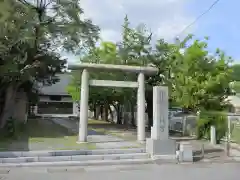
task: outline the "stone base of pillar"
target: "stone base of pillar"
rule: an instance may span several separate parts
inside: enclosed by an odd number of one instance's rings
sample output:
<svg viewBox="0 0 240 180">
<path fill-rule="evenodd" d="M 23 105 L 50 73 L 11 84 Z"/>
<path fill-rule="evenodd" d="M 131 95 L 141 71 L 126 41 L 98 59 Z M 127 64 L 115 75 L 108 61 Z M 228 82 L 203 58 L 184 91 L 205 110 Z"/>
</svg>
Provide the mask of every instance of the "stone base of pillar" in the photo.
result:
<svg viewBox="0 0 240 180">
<path fill-rule="evenodd" d="M 168 156 L 171 157 L 171 158 L 176 156 L 176 141 L 171 139 L 168 139 L 164 140 L 148 138 L 147 140 L 146 138 L 146 152 L 150 154 L 151 156 L 155 156 L 155 157 L 159 156 L 164 156 L 166 159 Z"/>
</svg>

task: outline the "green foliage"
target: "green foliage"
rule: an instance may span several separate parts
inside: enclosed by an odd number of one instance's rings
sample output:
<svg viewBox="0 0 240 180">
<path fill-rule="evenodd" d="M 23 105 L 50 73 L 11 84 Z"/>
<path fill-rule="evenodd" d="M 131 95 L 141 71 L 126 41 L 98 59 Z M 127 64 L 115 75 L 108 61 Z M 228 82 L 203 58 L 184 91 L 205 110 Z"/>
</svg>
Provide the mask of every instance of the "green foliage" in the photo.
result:
<svg viewBox="0 0 240 180">
<path fill-rule="evenodd" d="M 74 101 L 79 101 L 80 99 L 80 86 L 75 87 L 75 86 L 70 85 L 67 87 L 67 91 L 71 96 Z"/>
<path fill-rule="evenodd" d="M 240 93 L 240 81 L 237 81 L 233 82 L 233 89 L 236 93 Z"/>
<path fill-rule="evenodd" d="M 64 1 L 50 0 L 29 1 L 19 0 L 5 0 L 0 2 L 0 7 L 5 7 L 1 13 L 4 14 L 0 19 L 1 32 L 0 35 L 0 69 L 1 71 L 0 76 L 6 80 L 4 81 L 25 81 L 27 80 L 40 81 L 44 80 L 44 83 L 50 84 L 55 82 L 54 76 L 56 72 L 60 72 L 64 67 L 66 61 L 60 58 L 60 56 L 55 50 L 60 48 L 61 51 L 68 51 L 75 52 L 81 50 L 85 45 L 90 44 L 98 37 L 98 27 L 93 25 L 90 20 L 84 19 L 82 17 L 83 12 L 77 0 L 68 0 Z M 49 11 L 53 11 L 50 14 Z"/>
<path fill-rule="evenodd" d="M 7 120 L 7 121 L 1 135 L 3 139 L 4 138 L 17 138 L 20 132 L 24 131 L 24 127 L 25 127 L 23 122 L 17 120 L 11 117 Z"/>
<path fill-rule="evenodd" d="M 194 110 L 194 111 L 198 110 L 202 108 L 210 110 L 220 110 L 224 109 L 225 104 L 225 100 L 229 93 L 229 83 L 231 80 L 231 69 L 229 65 L 231 58 L 225 55 L 225 53 L 217 49 L 214 55 L 210 55 L 206 48 L 207 48 L 207 41 L 202 41 L 196 40 L 191 44 L 183 47 L 184 53 L 176 53 L 177 60 L 175 68 L 173 72 L 174 76 L 173 83 L 174 87 L 172 93 L 173 97 L 182 107 Z"/>
<path fill-rule="evenodd" d="M 233 82 L 234 81 L 240 81 L 240 64 L 233 64 L 235 65 L 231 65 L 233 66 L 231 67 L 233 71 L 232 74 L 231 78 Z"/>
<path fill-rule="evenodd" d="M 9 137 L 13 137 L 15 134 L 15 123 L 14 125 L 15 120 L 13 118 L 9 118 L 6 124 L 5 128 L 6 132 L 6 136 Z"/>
<path fill-rule="evenodd" d="M 1 110 L 1 108 L 8 109 L 10 108 L 10 100 L 7 102 L 4 101 L 6 92 L 12 86 L 14 90 L 11 95 L 13 100 L 18 89 L 24 89 L 24 91 L 28 93 L 28 97 L 36 102 L 37 98 L 34 96 L 38 94 L 37 87 L 36 87 L 39 82 L 43 85 L 49 85 L 53 84 L 59 80 L 54 74 L 62 72 L 65 67 L 66 60 L 60 57 L 60 52 L 67 52 L 78 53 L 95 42 L 98 37 L 99 28 L 96 26 L 88 19 L 83 18 L 83 11 L 81 8 L 78 0 L 66 0 L 62 1 L 56 0 L 40 0 L 36 1 L 24 0 L 2 0 L 0 3 L 0 61 L 0 97 L 3 98 L 0 111 L 6 114 L 0 114 L 0 127 L 3 127 L 6 120 L 10 117 L 12 112 L 7 114 L 5 110 Z"/>
<path fill-rule="evenodd" d="M 125 65 L 146 65 L 149 61 L 148 54 L 149 56 L 150 47 L 151 33 L 148 34 L 144 26 L 140 26 L 135 29 L 131 29 L 129 26 L 129 22 L 127 16 L 126 16 L 124 20 L 123 29 L 122 33 L 123 39 L 122 41 L 117 43 L 109 42 L 101 42 L 99 47 L 93 46 L 90 50 L 85 56 L 81 58 L 81 62 L 92 63 L 110 64 Z M 124 103 L 128 101 L 135 103 L 136 99 L 136 90 L 127 88 L 115 88 L 95 87 L 90 89 L 90 104 L 100 104 L 102 105 L 106 103 L 111 104 L 116 103 L 114 102 Z M 93 79 L 107 80 L 130 81 L 136 81 L 137 79 L 136 74 L 127 73 L 123 72 L 90 72 L 90 78 Z M 80 86 L 80 77 L 79 72 L 72 72 L 74 79 L 69 85 L 68 92 L 75 100 L 77 96 L 78 98 L 79 91 L 78 87 Z"/>
<path fill-rule="evenodd" d="M 216 139 L 217 143 L 220 143 L 220 140 L 226 135 L 227 127 L 227 115 L 225 112 L 213 111 L 202 111 L 200 114 L 199 120 L 197 122 L 197 136 L 199 139 L 204 138 L 208 138 L 206 139 L 210 140 L 210 128 L 211 126 L 215 126 L 216 130 Z"/>
<path fill-rule="evenodd" d="M 203 40 L 194 39 L 193 35 L 189 35 L 182 40 L 178 39 L 172 43 L 167 43 L 164 39 L 160 39 L 155 42 L 152 41 L 152 35 L 144 25 L 140 25 L 135 28 L 130 28 L 130 23 L 127 16 L 124 19 L 122 34 L 122 40 L 116 43 L 112 42 L 101 42 L 99 47 L 92 46 L 86 54 L 81 58 L 81 62 L 93 63 L 127 65 L 146 66 L 153 66 L 157 67 L 159 71 L 156 75 L 145 76 L 146 90 L 146 100 L 148 108 L 149 116 L 151 116 L 152 110 L 152 86 L 159 86 L 163 85 L 169 87 L 169 97 L 171 101 L 171 105 L 177 105 L 185 109 L 195 112 L 202 109 L 207 109 L 210 111 L 224 111 L 227 105 L 225 100 L 230 93 L 230 88 L 229 84 L 231 80 L 232 69 L 229 64 L 232 60 L 231 57 L 226 56 L 224 52 L 218 49 L 213 53 L 208 51 L 208 37 Z M 117 102 L 121 104 L 126 103 L 136 104 L 136 91 L 131 89 L 117 88 L 94 87 L 90 89 L 90 94 L 89 98 L 90 104 L 113 104 Z M 89 75 L 91 79 L 101 79 L 127 81 L 137 81 L 137 75 L 121 72 L 93 72 Z M 78 99 L 80 94 L 78 88 L 80 85 L 80 76 L 79 72 L 73 72 L 73 82 L 69 85 L 68 90 L 74 99 Z"/>
</svg>

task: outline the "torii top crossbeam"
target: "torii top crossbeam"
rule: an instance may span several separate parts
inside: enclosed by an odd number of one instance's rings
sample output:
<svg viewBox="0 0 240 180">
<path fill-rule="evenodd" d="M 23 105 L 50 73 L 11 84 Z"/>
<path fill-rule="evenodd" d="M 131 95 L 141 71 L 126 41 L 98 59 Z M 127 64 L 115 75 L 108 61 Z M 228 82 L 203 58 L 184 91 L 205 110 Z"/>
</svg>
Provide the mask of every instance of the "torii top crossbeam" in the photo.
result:
<svg viewBox="0 0 240 180">
<path fill-rule="evenodd" d="M 87 63 L 77 63 L 73 64 L 69 64 L 68 66 L 68 69 L 73 70 L 80 70 L 85 69 L 94 70 L 99 70 L 116 71 L 120 71 L 136 73 L 141 73 L 151 75 L 151 74 L 155 74 L 158 72 L 158 68 L 154 67 L 146 66 L 135 66 L 121 65 L 105 64 Z"/>
</svg>

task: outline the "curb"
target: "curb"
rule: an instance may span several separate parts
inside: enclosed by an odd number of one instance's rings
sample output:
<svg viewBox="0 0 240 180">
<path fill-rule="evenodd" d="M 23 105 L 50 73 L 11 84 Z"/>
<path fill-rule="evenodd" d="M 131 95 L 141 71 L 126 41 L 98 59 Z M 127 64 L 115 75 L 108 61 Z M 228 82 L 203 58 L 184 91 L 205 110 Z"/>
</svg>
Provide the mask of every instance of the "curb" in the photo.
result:
<svg viewBox="0 0 240 180">
<path fill-rule="evenodd" d="M 147 164 L 165 165 L 169 164 L 176 165 L 204 165 L 218 163 L 240 163 L 240 161 L 228 160 L 214 160 L 208 161 L 188 162 L 179 162 L 172 160 L 169 161 L 165 159 L 151 160 L 153 159 L 124 159 L 120 160 L 102 160 L 82 161 L 70 161 L 50 162 L 43 162 L 23 163 L 10 163 L 0 164 L 0 170 L 4 171 L 4 173 L 7 173 L 11 170 L 6 168 L 12 168 L 33 167 L 45 167 L 49 168 L 54 167 L 74 167 L 76 166 L 82 168 L 80 169 L 87 167 L 111 166 L 116 165 L 149 165 Z"/>
<path fill-rule="evenodd" d="M 8 158 L 27 157 L 40 157 L 61 156 L 65 156 L 84 155 L 98 155 L 117 154 L 121 154 L 140 153 L 144 153 L 146 152 L 145 148 L 133 148 L 131 149 L 107 149 L 89 150 L 66 150 L 48 151 L 12 151 L 0 152 L 0 158 Z"/>
<path fill-rule="evenodd" d="M 78 161 L 82 162 L 93 161 L 98 160 L 96 161 L 113 160 L 123 160 L 130 159 L 128 160 L 141 159 L 149 159 L 149 155 L 146 153 L 135 153 L 131 154 L 117 154 L 97 155 L 84 155 L 64 156 L 58 156 L 32 157 L 28 157 L 8 158 L 0 158 L 0 163 L 2 163 L 2 165 L 10 163 L 27 163 L 48 162 L 53 162 L 51 163 L 58 162 L 64 162 L 62 161 L 69 162 L 73 162 Z"/>
<path fill-rule="evenodd" d="M 145 164 L 154 164 L 154 161 L 150 159 L 125 159 L 121 160 L 104 160 L 82 161 L 84 162 L 78 161 L 70 161 L 52 162 L 42 162 L 24 163 L 12 163 L 0 164 L 0 167 L 5 167 L 3 168 L 10 167 L 47 167 L 45 166 L 51 167 L 72 166 L 100 166 L 119 165 L 126 165 Z"/>
</svg>

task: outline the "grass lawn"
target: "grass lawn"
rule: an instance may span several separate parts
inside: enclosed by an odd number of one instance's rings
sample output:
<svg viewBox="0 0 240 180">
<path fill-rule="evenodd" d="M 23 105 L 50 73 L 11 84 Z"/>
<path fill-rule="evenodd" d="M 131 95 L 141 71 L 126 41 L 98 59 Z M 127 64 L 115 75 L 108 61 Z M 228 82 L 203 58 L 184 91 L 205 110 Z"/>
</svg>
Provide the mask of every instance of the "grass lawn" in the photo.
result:
<svg viewBox="0 0 240 180">
<path fill-rule="evenodd" d="M 95 125 L 93 126 L 102 125 L 110 125 L 113 123 L 101 120 L 97 120 L 89 119 L 88 121 L 88 125 Z"/>
<path fill-rule="evenodd" d="M 17 134 L 15 138 L 0 138 L 0 151 L 4 151 L 8 150 L 13 151 L 18 151 L 39 150 L 56 150 L 79 149 L 96 149 L 96 144 L 92 143 L 77 144 L 77 134 L 68 131 L 67 129 L 56 124 L 51 121 L 40 119 L 30 119 L 22 130 L 18 130 Z"/>
<path fill-rule="evenodd" d="M 114 124 L 110 122 L 108 122 L 101 120 L 90 120 L 92 119 L 88 120 L 88 128 L 97 132 L 110 135 L 121 138 L 127 141 L 136 141 L 137 139 L 137 129 L 135 128 L 129 128 L 125 125 L 119 124 Z M 146 136 L 149 137 L 150 137 L 150 133 L 148 132 L 146 132 Z"/>
</svg>

